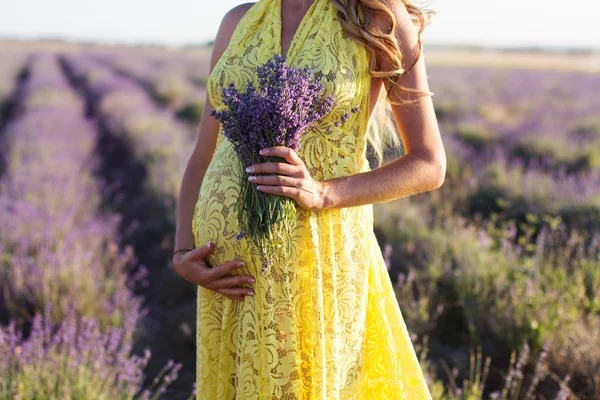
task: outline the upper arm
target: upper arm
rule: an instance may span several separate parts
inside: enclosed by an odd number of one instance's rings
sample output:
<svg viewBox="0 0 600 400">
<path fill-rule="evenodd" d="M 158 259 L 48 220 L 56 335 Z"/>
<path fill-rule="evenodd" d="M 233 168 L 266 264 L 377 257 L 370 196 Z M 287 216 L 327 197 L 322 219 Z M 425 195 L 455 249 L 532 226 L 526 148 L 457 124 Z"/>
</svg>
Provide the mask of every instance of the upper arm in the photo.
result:
<svg viewBox="0 0 600 400">
<path fill-rule="evenodd" d="M 420 96 L 410 105 L 402 106 L 391 104 L 393 115 L 407 153 L 415 152 L 432 162 L 441 165 L 445 171 L 445 156 L 438 124 L 433 105 L 432 96 Z M 404 4 L 401 0 L 386 0 L 397 19 L 397 25 L 395 33 L 398 40 L 403 57 L 403 68 L 411 69 L 396 80 L 396 85 L 415 90 L 429 92 L 429 88 L 423 50 L 419 56 L 418 34 L 419 26 L 414 24 L 410 15 Z M 405 100 L 409 98 L 406 93 L 400 91 L 387 80 L 383 81 L 390 97 L 394 100 Z M 377 18 L 380 28 L 385 32 L 389 32 L 391 27 L 389 20 Z M 391 70 L 391 64 L 382 61 L 380 66 L 382 70 Z"/>
<path fill-rule="evenodd" d="M 191 157 L 206 169 L 212 158 L 216 145 L 219 129 L 219 122 L 209 114 L 214 107 L 211 103 L 207 92 L 206 96 L 195 147 Z M 222 20 L 215 39 L 211 55 L 209 73 L 211 73 L 227 47 L 230 41 L 232 35 L 240 20 L 254 3 L 246 3 L 237 6 L 228 11 Z"/>
</svg>

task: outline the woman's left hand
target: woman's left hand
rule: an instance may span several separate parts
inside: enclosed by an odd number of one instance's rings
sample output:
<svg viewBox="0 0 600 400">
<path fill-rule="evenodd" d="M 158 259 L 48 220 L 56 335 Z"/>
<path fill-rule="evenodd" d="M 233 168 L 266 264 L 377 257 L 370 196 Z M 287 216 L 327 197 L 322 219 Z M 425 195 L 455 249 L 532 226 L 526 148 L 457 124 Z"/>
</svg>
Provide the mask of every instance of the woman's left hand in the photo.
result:
<svg viewBox="0 0 600 400">
<path fill-rule="evenodd" d="M 249 182 L 254 183 L 259 185 L 257 189 L 266 193 L 286 196 L 294 199 L 300 207 L 309 210 L 318 210 L 323 207 L 324 199 L 324 186 L 322 182 L 314 180 L 307 169 L 305 164 L 294 150 L 285 146 L 275 146 L 261 150 L 262 156 L 279 157 L 283 158 L 289 163 L 275 162 L 268 162 L 252 165 L 245 171 L 249 173 Z M 276 175 L 252 175 L 259 173 L 272 173 Z"/>
</svg>

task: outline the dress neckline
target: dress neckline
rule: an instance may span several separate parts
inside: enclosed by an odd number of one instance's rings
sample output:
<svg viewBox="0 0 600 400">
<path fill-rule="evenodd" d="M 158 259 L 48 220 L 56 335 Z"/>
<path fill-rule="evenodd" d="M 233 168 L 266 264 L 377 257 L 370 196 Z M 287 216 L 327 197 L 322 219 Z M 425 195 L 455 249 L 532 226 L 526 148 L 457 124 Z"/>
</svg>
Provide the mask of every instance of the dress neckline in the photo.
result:
<svg viewBox="0 0 600 400">
<path fill-rule="evenodd" d="M 317 5 L 322 0 L 314 0 L 304 15 L 293 36 L 285 55 L 283 53 L 283 46 L 282 42 L 283 26 L 282 20 L 283 20 L 282 10 L 283 10 L 282 4 L 283 0 L 276 0 L 277 5 L 275 12 L 278 24 L 276 32 L 277 39 L 278 43 L 277 42 L 278 53 L 282 56 L 289 60 L 291 55 L 293 55 L 292 51 L 294 50 L 296 43 L 310 17 L 314 12 Z"/>
</svg>

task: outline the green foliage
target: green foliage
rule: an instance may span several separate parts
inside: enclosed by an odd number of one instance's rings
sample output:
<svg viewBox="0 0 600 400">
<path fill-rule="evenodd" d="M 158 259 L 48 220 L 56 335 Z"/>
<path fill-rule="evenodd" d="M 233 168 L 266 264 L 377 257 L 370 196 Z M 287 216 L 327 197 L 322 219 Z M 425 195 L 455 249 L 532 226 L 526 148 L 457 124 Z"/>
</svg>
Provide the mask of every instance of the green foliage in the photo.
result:
<svg viewBox="0 0 600 400">
<path fill-rule="evenodd" d="M 590 171 L 593 168 L 600 166 L 598 162 L 600 150 L 589 146 L 588 144 L 578 145 L 566 136 L 558 136 L 532 135 L 521 138 L 510 148 L 511 156 L 523 159 L 528 164 L 542 164 L 545 162 L 552 162 L 554 171 L 566 170 L 567 173 L 574 174 Z"/>
<path fill-rule="evenodd" d="M 574 129 L 575 135 L 585 140 L 593 141 L 596 140 L 600 140 L 600 120 L 597 116 L 593 116 L 586 120 L 578 121 Z"/>
<path fill-rule="evenodd" d="M 465 144 L 477 151 L 482 151 L 488 149 L 492 149 L 500 143 L 499 139 L 487 128 L 478 126 L 460 125 L 454 134 Z"/>
<path fill-rule="evenodd" d="M 176 113 L 177 118 L 185 120 L 192 123 L 197 123 L 200 121 L 203 111 L 204 103 L 189 103 L 184 105 L 181 109 L 179 109 Z"/>
<path fill-rule="evenodd" d="M 501 358 L 505 349 L 514 350 L 527 346 L 534 352 L 540 352 L 545 342 L 557 348 L 564 341 L 563 332 L 580 327 L 581 320 L 598 315 L 600 276 L 600 260 L 592 247 L 585 245 L 585 237 L 570 236 L 570 242 L 564 243 L 564 225 L 558 216 L 525 213 L 522 221 L 502 222 L 496 212 L 482 228 L 465 218 L 444 215 L 432 219 L 425 207 L 407 199 L 379 205 L 376 209 L 376 220 L 383 220 L 387 223 L 378 226 L 386 242 L 392 243 L 396 252 L 401 254 L 402 266 L 392 266 L 392 270 L 402 269 L 395 291 L 411 333 L 433 337 L 431 345 L 435 355 L 444 360 L 443 343 L 459 346 L 483 346 L 492 339 L 495 347 L 487 351 Z M 475 388 L 463 388 L 462 397 L 447 397 L 461 399 L 482 398 Z M 517 398 L 506 395 L 506 399 Z"/>
</svg>

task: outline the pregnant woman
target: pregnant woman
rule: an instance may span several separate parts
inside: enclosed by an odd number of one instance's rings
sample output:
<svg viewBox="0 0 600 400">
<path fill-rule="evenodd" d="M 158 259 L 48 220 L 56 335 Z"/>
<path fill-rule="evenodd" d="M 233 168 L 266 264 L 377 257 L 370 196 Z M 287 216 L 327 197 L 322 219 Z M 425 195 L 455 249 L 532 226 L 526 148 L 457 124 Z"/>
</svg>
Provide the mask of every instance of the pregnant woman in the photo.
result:
<svg viewBox="0 0 600 400">
<path fill-rule="evenodd" d="M 445 155 L 429 91 L 421 45 L 421 33 L 430 15 L 407 0 L 263 0 L 234 7 L 222 20 L 212 52 L 207 99 L 194 151 L 184 174 L 177 207 L 176 245 L 172 263 L 181 277 L 197 285 L 197 399 L 226 400 L 317 399 L 321 400 L 380 399 L 430 399 L 431 397 L 400 310 L 373 227 L 372 205 L 439 188 L 445 179 Z M 265 162 L 243 172 L 232 144 L 223 136 L 220 125 L 210 114 L 211 109 L 223 107 L 221 89 L 232 82 L 240 89 L 251 79 L 256 85 L 256 68 L 277 54 L 283 55 L 291 68 L 311 68 L 324 85 L 326 94 L 334 97 L 337 106 L 322 123 L 331 129 L 315 129 L 303 135 L 298 152 L 282 146 L 265 149 L 265 155 L 283 157 L 287 162 Z M 262 262 L 249 239 L 242 237 L 234 209 L 240 193 L 240 179 L 249 179 L 264 193 L 293 198 L 297 209 L 289 254 L 261 275 Z M 370 128 L 383 126 L 390 109 L 404 145 L 405 155 L 372 171 L 366 158 L 367 142 L 380 154 L 386 134 L 398 136 L 394 131 Z M 334 124 L 334 116 L 351 115 L 343 125 Z"/>
</svg>

